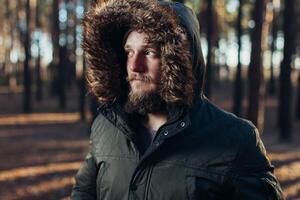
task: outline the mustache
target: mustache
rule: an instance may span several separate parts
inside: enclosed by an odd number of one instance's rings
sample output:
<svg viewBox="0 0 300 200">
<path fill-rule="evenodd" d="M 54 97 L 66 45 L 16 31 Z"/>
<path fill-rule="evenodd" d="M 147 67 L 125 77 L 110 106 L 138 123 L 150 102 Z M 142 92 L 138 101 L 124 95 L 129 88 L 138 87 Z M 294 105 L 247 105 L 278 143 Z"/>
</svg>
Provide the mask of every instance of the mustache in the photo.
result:
<svg viewBox="0 0 300 200">
<path fill-rule="evenodd" d="M 136 80 L 137 80 L 148 83 L 155 83 L 155 82 L 150 76 L 139 74 L 133 73 L 135 74 L 130 74 L 126 77 L 126 81 L 129 82 Z"/>
</svg>

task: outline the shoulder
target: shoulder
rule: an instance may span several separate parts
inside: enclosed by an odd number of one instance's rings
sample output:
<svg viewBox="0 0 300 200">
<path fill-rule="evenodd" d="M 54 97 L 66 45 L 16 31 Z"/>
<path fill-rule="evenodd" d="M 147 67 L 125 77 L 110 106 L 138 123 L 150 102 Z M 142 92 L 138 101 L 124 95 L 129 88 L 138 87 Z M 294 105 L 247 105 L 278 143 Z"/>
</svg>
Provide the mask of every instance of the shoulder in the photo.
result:
<svg viewBox="0 0 300 200">
<path fill-rule="evenodd" d="M 97 130 L 101 129 L 104 124 L 105 124 L 107 119 L 102 115 L 104 114 L 98 113 L 96 117 L 92 123 L 91 130 L 91 136 L 97 132 Z"/>
<path fill-rule="evenodd" d="M 91 127 L 90 142 L 92 144 L 98 144 L 100 141 L 107 140 L 111 137 L 112 137 L 112 133 L 116 132 L 115 131 L 115 127 L 112 121 L 108 119 L 109 118 L 102 113 L 100 111 L 97 116 L 93 122 Z"/>
<path fill-rule="evenodd" d="M 232 133 L 234 137 L 243 138 L 249 138 L 254 137 L 257 133 L 256 128 L 253 123 L 248 120 L 238 117 L 232 113 L 231 113 L 220 108 L 215 105 L 207 99 L 203 98 L 200 103 L 194 110 L 191 119 L 197 125 L 199 129 L 207 129 L 217 132 L 225 134 L 230 136 Z"/>
<path fill-rule="evenodd" d="M 218 144 L 213 146 L 224 151 L 231 152 L 233 157 L 232 166 L 236 169 L 242 170 L 255 169 L 259 170 L 262 169 L 271 169 L 271 165 L 267 157 L 265 148 L 260 138 L 257 128 L 249 121 L 217 107 L 217 106 L 205 99 L 204 99 L 201 105 L 197 108 L 193 118 L 191 118 L 194 129 L 194 134 L 198 137 L 210 144 Z"/>
<path fill-rule="evenodd" d="M 233 150 L 238 154 L 243 154 L 247 149 L 250 150 L 260 152 L 260 154 L 265 154 L 265 150 L 264 148 L 257 129 L 253 124 L 253 123 L 245 119 L 239 117 L 218 107 L 206 99 L 203 99 L 203 102 L 195 109 L 195 113 L 191 117 L 191 121 L 193 125 L 193 129 L 195 134 L 199 137 L 203 138 L 207 138 L 207 141 L 216 141 L 220 147 L 228 148 Z"/>
</svg>

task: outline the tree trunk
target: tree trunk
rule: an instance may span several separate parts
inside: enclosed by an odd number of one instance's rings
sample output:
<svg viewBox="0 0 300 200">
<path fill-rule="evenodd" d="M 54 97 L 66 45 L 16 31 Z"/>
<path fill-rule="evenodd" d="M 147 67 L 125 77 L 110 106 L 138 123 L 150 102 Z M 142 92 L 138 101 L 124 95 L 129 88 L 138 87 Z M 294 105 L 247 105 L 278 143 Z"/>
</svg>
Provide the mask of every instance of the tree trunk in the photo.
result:
<svg viewBox="0 0 300 200">
<path fill-rule="evenodd" d="M 276 49 L 275 44 L 277 36 L 278 28 L 278 14 L 276 10 L 276 9 L 273 8 L 273 13 L 272 30 L 272 37 L 271 50 L 270 73 L 269 85 L 268 90 L 270 95 L 275 95 L 276 88 L 275 85 L 274 71 L 273 54 L 274 53 Z"/>
<path fill-rule="evenodd" d="M 25 52 L 24 71 L 24 80 L 23 85 L 24 83 L 23 98 L 23 112 L 27 113 L 31 112 L 31 83 L 30 68 L 29 64 L 30 56 L 30 0 L 27 0 L 26 3 L 26 29 L 24 46 Z"/>
<path fill-rule="evenodd" d="M 59 61 L 58 78 L 58 83 L 59 101 L 59 106 L 61 109 L 65 109 L 66 107 L 66 80 L 66 58 L 68 54 L 67 48 L 66 44 L 65 46 L 60 46 L 59 55 Z"/>
<path fill-rule="evenodd" d="M 239 8 L 237 22 L 237 30 L 238 48 L 238 62 L 236 74 L 234 96 L 234 106 L 233 111 L 237 116 L 241 116 L 242 109 L 243 93 L 243 84 L 241 70 L 242 72 L 241 65 L 241 47 L 242 27 L 241 21 L 242 19 L 242 12 L 243 0 L 239 0 Z"/>
<path fill-rule="evenodd" d="M 10 2 L 11 1 L 7 0 L 5 2 L 5 11 L 4 26 L 3 33 L 4 39 L 9 40 L 11 36 L 10 33 L 9 29 L 10 27 L 11 29 L 9 21 L 10 17 Z M 5 43 L 4 42 L 5 54 L 4 52 L 5 57 L 4 66 L 4 71 L 6 74 L 9 70 L 10 66 L 10 47 Z M 9 80 L 9 77 L 8 78 Z"/>
<path fill-rule="evenodd" d="M 86 118 L 85 106 L 86 104 L 86 91 L 87 93 L 86 87 L 85 72 L 86 70 L 85 55 L 83 55 L 83 66 L 82 75 L 79 80 L 79 87 L 80 91 L 79 102 L 79 108 L 81 119 L 81 120 L 85 120 Z"/>
<path fill-rule="evenodd" d="M 81 77 L 79 79 L 79 88 L 80 92 L 79 101 L 79 108 L 81 119 L 81 120 L 85 120 L 86 118 L 85 105 L 86 107 L 86 95 L 87 91 L 86 86 L 85 74 L 86 70 L 86 66 L 85 53 L 83 53 L 82 66 L 83 66 L 82 71 Z M 88 1 L 84 1 L 84 8 L 85 12 L 87 11 L 88 7 Z"/>
<path fill-rule="evenodd" d="M 73 53 L 72 51 L 73 56 L 72 63 L 73 67 L 72 70 L 73 68 L 72 74 L 73 78 L 72 81 L 75 81 L 77 78 L 76 70 L 77 68 L 77 56 L 76 52 L 77 48 L 77 22 L 78 24 L 77 15 L 76 9 L 77 7 L 77 0 L 73 0 L 73 19 L 74 17 L 73 35 L 74 40 L 73 41 Z"/>
<path fill-rule="evenodd" d="M 60 45 L 59 42 L 60 37 L 59 18 L 59 8 L 60 0 L 53 0 L 53 27 L 52 31 L 53 49 L 53 57 L 52 70 L 53 76 L 52 89 L 53 93 L 58 95 L 59 101 L 59 107 L 63 110 L 66 106 L 65 82 L 66 75 L 65 70 L 65 61 L 67 54 L 67 50 L 66 46 Z"/>
<path fill-rule="evenodd" d="M 264 97 L 265 89 L 264 85 L 262 60 L 263 48 L 263 24 L 266 8 L 266 4 L 267 0 L 256 0 L 255 3 L 254 13 L 255 27 L 252 31 L 252 36 L 251 41 L 252 39 L 251 61 L 249 67 L 248 75 L 249 83 L 249 95 L 248 100 L 249 102 L 247 115 L 249 120 L 253 122 L 258 128 L 262 132 L 263 128 L 264 118 Z"/>
<path fill-rule="evenodd" d="M 36 99 L 37 101 L 41 101 L 43 97 L 42 90 L 42 84 L 41 71 L 40 46 L 40 39 L 41 38 L 37 38 L 37 41 L 38 53 L 36 61 Z M 36 28 L 38 32 L 42 31 L 39 29 L 41 28 L 39 12 L 39 0 L 37 0 L 36 5 L 36 9 L 35 18 Z M 40 37 L 40 35 L 38 36 Z"/>
<path fill-rule="evenodd" d="M 5 19 L 4 26 L 4 33 L 3 35 L 5 39 L 6 40 L 10 41 L 9 43 L 5 42 L 4 45 L 5 53 L 4 51 L 5 58 L 4 71 L 6 73 L 8 81 L 8 85 L 9 91 L 16 91 L 16 78 L 14 72 L 14 68 L 13 64 L 10 59 L 10 53 L 14 46 L 14 30 L 15 24 L 14 17 L 12 14 L 11 1 L 7 0 L 5 2 L 5 14 L 4 21 Z"/>
<path fill-rule="evenodd" d="M 60 32 L 59 27 L 59 0 L 53 0 L 52 7 L 52 31 L 51 29 L 52 35 L 53 53 L 53 57 L 51 65 L 49 66 L 50 68 L 52 81 L 51 79 L 51 93 L 54 95 L 58 95 L 58 84 L 57 82 L 59 62 L 59 36 Z"/>
<path fill-rule="evenodd" d="M 296 87 L 298 87 L 297 91 L 298 89 L 297 93 L 296 108 L 296 119 L 299 120 L 300 120 L 300 74 L 298 71 L 298 86 Z"/>
<path fill-rule="evenodd" d="M 294 12 L 295 0 L 285 0 L 284 17 L 284 56 L 280 68 L 280 83 L 279 106 L 279 114 L 278 119 L 280 131 L 280 140 L 287 141 L 291 140 L 292 134 L 291 109 L 292 92 L 291 77 L 291 68 L 292 56 L 294 52 L 294 43 L 295 21 L 290 19 L 294 19 Z"/>
<path fill-rule="evenodd" d="M 65 77 L 65 83 L 64 83 L 66 88 L 70 88 L 74 85 L 73 84 L 76 79 L 76 44 L 77 46 L 76 39 L 76 32 L 75 34 L 76 28 L 76 22 L 77 24 L 76 17 L 76 11 L 75 6 L 77 5 L 76 0 L 65 0 L 67 14 L 66 29 L 62 29 L 61 31 L 65 33 L 66 37 L 66 41 L 67 51 L 67 55 L 64 59 L 65 64 L 64 65 L 65 69 L 65 73 L 69 74 Z M 68 37 L 71 37 L 69 36 L 73 36 L 73 41 L 71 44 L 68 40 Z"/>
<path fill-rule="evenodd" d="M 204 86 L 205 87 L 204 94 L 208 97 L 212 96 L 211 95 L 211 91 L 212 75 L 212 43 L 213 25 L 213 13 L 212 0 L 207 0 L 206 2 L 207 6 L 206 11 L 206 18 L 207 36 L 206 34 L 207 40 L 207 50 L 208 48 L 207 56 L 206 75 L 206 80 Z"/>
</svg>

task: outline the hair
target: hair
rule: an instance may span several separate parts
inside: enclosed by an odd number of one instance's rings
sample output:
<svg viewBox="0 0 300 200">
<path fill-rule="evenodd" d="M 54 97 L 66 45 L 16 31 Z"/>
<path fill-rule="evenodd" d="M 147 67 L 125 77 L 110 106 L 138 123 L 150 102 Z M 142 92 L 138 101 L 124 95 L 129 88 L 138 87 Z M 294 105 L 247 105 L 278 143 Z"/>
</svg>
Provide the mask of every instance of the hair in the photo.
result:
<svg viewBox="0 0 300 200">
<path fill-rule="evenodd" d="M 196 80 L 193 75 L 189 46 L 185 30 L 180 25 L 178 17 L 174 11 L 166 6 L 161 6 L 154 0 L 110 0 L 102 6 L 98 3 L 93 4 L 90 10 L 85 16 L 83 23 L 83 47 L 88 65 L 87 76 L 88 85 L 90 90 L 101 103 L 109 103 L 119 101 L 125 101 L 128 95 L 128 85 L 126 82 L 126 59 L 123 48 L 123 42 L 125 34 L 130 30 L 138 30 L 147 34 L 149 43 L 153 44 L 159 48 L 161 59 L 161 85 L 159 90 L 159 94 L 166 104 L 178 104 L 190 107 L 193 101 Z"/>
</svg>

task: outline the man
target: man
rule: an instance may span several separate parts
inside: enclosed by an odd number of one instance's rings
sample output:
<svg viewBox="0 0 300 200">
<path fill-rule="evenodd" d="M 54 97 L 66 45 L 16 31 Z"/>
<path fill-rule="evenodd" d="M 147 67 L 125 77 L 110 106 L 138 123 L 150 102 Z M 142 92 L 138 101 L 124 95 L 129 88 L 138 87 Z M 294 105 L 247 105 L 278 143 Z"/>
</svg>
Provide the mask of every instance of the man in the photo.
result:
<svg viewBox="0 0 300 200">
<path fill-rule="evenodd" d="M 187 199 L 214 200 L 219 199 L 242 200 L 276 200 L 283 199 L 281 190 L 256 129 L 252 124 L 218 108 L 208 101 L 202 93 L 204 65 L 200 44 L 199 26 L 194 14 L 182 4 L 149 0 L 111 0 L 104 5 L 94 4 L 83 21 L 84 31 L 84 48 L 89 66 L 87 78 L 91 91 L 98 99 L 101 105 L 98 109 L 99 113 L 92 126 L 89 152 L 84 163 L 76 175 L 76 181 L 72 194 L 72 200 L 86 199 L 129 200 L 147 199 L 152 200 L 183 200 Z"/>
</svg>

